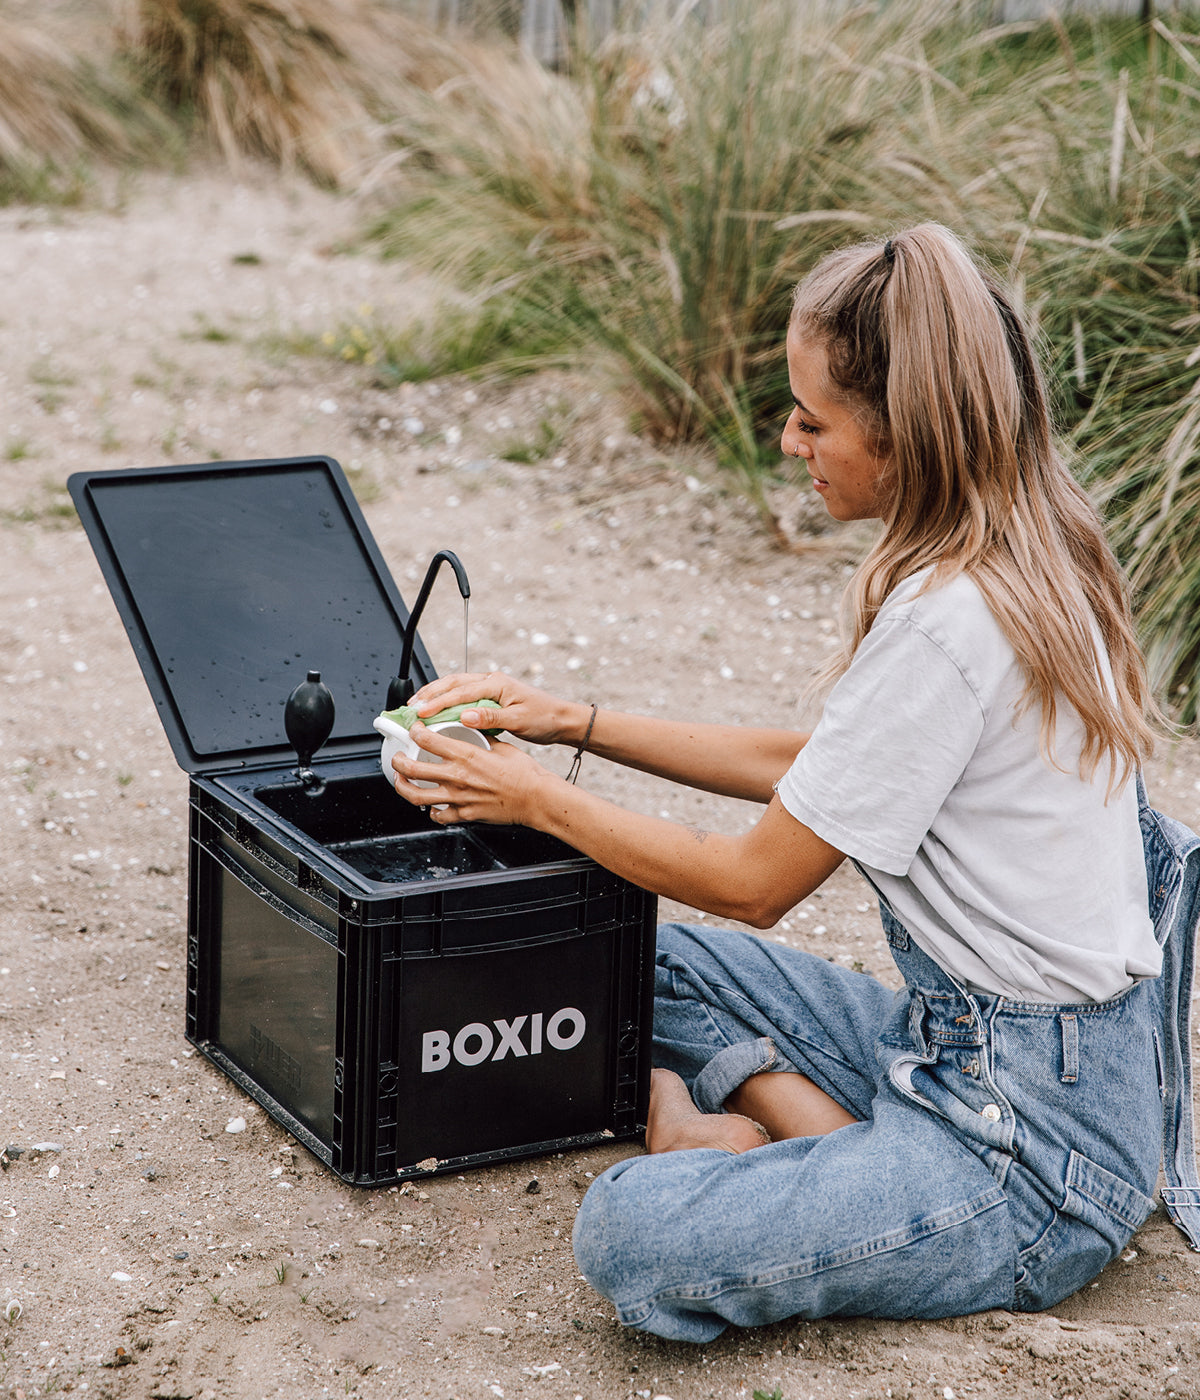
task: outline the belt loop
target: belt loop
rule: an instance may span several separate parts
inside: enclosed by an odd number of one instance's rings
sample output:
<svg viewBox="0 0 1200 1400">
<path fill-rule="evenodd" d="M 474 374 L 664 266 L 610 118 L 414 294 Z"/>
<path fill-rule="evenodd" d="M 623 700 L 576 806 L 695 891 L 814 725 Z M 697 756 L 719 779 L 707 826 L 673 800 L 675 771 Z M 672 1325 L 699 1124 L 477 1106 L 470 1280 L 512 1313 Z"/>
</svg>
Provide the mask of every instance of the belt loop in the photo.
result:
<svg viewBox="0 0 1200 1400">
<path fill-rule="evenodd" d="M 1076 1014 L 1063 1012 L 1059 1015 L 1062 1043 L 1062 1067 L 1060 1075 L 1061 1082 L 1069 1084 L 1076 1083 L 1078 1076 L 1078 1019 Z"/>
</svg>

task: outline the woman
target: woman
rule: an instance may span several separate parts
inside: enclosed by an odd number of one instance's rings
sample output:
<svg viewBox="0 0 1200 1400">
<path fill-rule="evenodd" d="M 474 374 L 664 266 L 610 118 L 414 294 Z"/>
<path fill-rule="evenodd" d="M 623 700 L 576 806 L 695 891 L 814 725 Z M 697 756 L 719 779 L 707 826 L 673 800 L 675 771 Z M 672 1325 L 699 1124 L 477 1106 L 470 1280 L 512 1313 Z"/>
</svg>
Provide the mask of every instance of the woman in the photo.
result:
<svg viewBox="0 0 1200 1400">
<path fill-rule="evenodd" d="M 576 1255 L 587 1279 L 615 1302 L 621 1321 L 671 1338 L 707 1341 L 726 1326 L 832 1314 L 935 1317 L 999 1307 L 1039 1310 L 1075 1291 L 1109 1262 L 1151 1211 L 1163 1129 L 1155 1047 L 1161 953 L 1150 918 L 1135 772 L 1151 743 L 1152 705 L 1119 571 L 1092 508 L 1054 450 L 1045 392 L 1026 332 L 1007 297 L 945 228 L 929 225 L 826 257 L 797 290 L 786 346 L 794 408 L 783 431 L 782 450 L 800 459 L 836 520 L 882 519 L 883 533 L 848 587 L 848 639 L 819 723 L 811 735 L 663 722 L 560 701 L 502 676 L 442 678 L 415 697 L 422 714 L 487 696 L 503 708 L 463 718 L 538 743 L 569 743 L 691 786 L 766 803 L 753 831 L 726 837 L 628 813 L 566 783 L 508 744 L 483 754 L 414 728 L 417 743 L 447 760 L 435 791 L 413 787 L 416 765 L 396 759 L 396 791 L 415 804 L 445 804 L 435 821 L 515 822 L 554 834 L 645 889 L 765 929 L 851 859 L 876 891 L 903 992 L 814 956 L 735 932 L 667 925 L 659 935 L 648 1155 L 616 1164 L 590 1188 L 575 1226 Z"/>
</svg>

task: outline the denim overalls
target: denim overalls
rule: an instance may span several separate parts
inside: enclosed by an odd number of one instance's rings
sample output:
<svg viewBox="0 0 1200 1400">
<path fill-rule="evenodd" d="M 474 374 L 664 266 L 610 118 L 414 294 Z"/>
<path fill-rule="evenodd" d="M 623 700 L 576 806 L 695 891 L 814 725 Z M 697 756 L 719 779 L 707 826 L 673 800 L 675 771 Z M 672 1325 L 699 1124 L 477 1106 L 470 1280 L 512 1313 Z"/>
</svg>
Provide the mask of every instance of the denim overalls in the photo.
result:
<svg viewBox="0 0 1200 1400">
<path fill-rule="evenodd" d="M 678 925 L 660 927 L 655 1014 L 655 1062 L 682 1074 L 702 1112 L 714 1112 L 754 1072 L 800 1070 L 861 1121 L 824 1136 L 780 1141 L 737 1156 L 709 1148 L 636 1157 L 613 1166 L 590 1187 L 575 1224 L 575 1254 L 587 1281 L 613 1301 L 621 1322 L 679 1340 L 709 1341 L 726 1327 L 832 1315 L 935 1318 L 992 1309 L 1043 1310 L 1078 1289 L 1114 1258 L 1151 1212 L 1160 1157 L 1166 1174 L 1163 1201 L 1194 1247 L 1200 1249 L 1200 1190 L 1193 1155 L 1189 1019 L 1196 921 L 1200 913 L 1200 839 L 1147 806 L 1138 780 L 1151 909 L 1164 957 L 1164 973 L 1105 1002 L 1054 1005 L 970 994 L 917 947 L 885 906 L 880 910 L 892 953 L 906 983 L 899 992 L 819 957 L 739 933 Z"/>
</svg>

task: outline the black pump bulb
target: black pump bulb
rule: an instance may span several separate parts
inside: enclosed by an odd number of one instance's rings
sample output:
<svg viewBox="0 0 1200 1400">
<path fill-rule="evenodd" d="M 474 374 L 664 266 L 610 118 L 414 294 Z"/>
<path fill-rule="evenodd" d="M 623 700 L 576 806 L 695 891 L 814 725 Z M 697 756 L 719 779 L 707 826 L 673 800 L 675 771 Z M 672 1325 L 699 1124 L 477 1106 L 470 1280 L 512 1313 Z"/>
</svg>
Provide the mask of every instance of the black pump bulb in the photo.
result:
<svg viewBox="0 0 1200 1400">
<path fill-rule="evenodd" d="M 286 701 L 284 718 L 286 735 L 296 752 L 298 761 L 297 775 L 306 786 L 312 786 L 320 781 L 311 769 L 312 758 L 329 737 L 334 725 L 335 709 L 332 693 L 323 682 L 319 671 L 309 670 L 306 679 L 294 688 Z"/>
<path fill-rule="evenodd" d="M 470 596 L 470 586 L 465 568 L 457 556 L 449 550 L 441 550 L 434 555 L 428 567 L 405 631 L 398 674 L 390 681 L 387 694 L 386 709 L 393 710 L 408 703 L 416 689 L 410 677 L 412 656 L 418 623 L 432 588 L 439 566 L 447 561 L 454 570 L 461 595 L 465 602 Z"/>
</svg>

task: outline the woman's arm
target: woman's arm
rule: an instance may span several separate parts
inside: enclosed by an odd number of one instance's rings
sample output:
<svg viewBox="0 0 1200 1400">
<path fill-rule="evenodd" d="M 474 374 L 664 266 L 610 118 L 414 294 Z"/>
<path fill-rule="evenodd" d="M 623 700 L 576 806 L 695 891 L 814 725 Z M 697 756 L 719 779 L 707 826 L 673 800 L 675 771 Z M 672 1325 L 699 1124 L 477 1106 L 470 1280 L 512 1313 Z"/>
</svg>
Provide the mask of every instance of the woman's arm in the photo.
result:
<svg viewBox="0 0 1200 1400">
<path fill-rule="evenodd" d="M 643 771 L 704 791 L 766 803 L 771 801 L 775 784 L 788 769 L 809 736 L 793 731 L 663 720 L 598 709 L 587 750 L 628 767 Z M 584 725 L 590 716 L 590 707 L 584 706 Z"/>
<path fill-rule="evenodd" d="M 437 768 L 398 756 L 393 761 L 397 793 L 413 804 L 432 806 L 431 818 L 442 824 L 477 821 L 523 825 L 557 836 L 613 872 L 650 891 L 712 913 L 765 929 L 826 880 L 845 856 L 790 815 L 775 796 L 754 828 L 739 836 L 713 833 L 626 811 L 550 773 L 511 744 L 497 743 L 489 753 L 417 726 L 410 731 L 418 746 L 444 759 Z M 410 780 L 418 776 L 438 784 L 435 788 L 416 787 Z"/>
<path fill-rule="evenodd" d="M 794 731 L 670 721 L 598 709 L 593 722 L 591 705 L 564 701 L 498 673 L 444 677 L 422 688 L 411 703 L 425 719 L 444 708 L 484 698 L 494 699 L 502 709 L 465 712 L 461 721 L 470 728 L 503 728 L 508 734 L 539 744 L 579 745 L 587 735 L 587 750 L 620 764 L 705 791 L 766 803 L 771 800 L 774 785 L 793 761 L 808 736 Z"/>
</svg>

